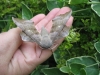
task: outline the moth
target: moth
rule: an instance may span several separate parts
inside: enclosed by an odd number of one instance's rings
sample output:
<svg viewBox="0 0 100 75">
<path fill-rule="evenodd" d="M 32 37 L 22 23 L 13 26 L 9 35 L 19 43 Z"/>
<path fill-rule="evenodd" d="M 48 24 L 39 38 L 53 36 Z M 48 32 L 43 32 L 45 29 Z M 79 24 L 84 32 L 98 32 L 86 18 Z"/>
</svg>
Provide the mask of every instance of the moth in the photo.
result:
<svg viewBox="0 0 100 75">
<path fill-rule="evenodd" d="M 43 27 L 41 28 L 41 32 L 38 32 L 36 28 L 35 27 L 34 22 L 30 20 L 21 19 L 12 17 L 13 22 L 22 30 L 21 37 L 23 41 L 36 42 L 40 47 L 44 49 L 48 49 L 51 48 L 58 39 L 68 36 L 70 28 L 66 26 L 66 24 L 70 17 L 72 13 L 71 9 L 70 11 L 65 13 L 66 14 L 62 14 L 57 16 L 52 20 L 53 24 L 50 32 L 47 31 L 45 27 Z"/>
</svg>

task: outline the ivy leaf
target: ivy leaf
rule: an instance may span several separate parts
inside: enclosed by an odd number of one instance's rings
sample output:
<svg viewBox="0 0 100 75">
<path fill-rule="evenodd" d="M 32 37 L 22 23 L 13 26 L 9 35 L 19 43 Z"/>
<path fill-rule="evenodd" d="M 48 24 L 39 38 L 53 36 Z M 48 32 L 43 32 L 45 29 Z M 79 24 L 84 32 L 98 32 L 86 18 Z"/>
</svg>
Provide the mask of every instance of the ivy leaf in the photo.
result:
<svg viewBox="0 0 100 75">
<path fill-rule="evenodd" d="M 50 67 L 47 65 L 40 65 L 35 69 L 37 70 L 35 70 L 30 74 L 33 75 L 44 75 L 41 70 L 41 69 Z"/>
<path fill-rule="evenodd" d="M 42 69 L 42 72 L 46 75 L 66 75 L 66 73 L 61 72 L 58 68 L 54 67 L 55 68 L 46 68 Z"/>
<path fill-rule="evenodd" d="M 85 66 L 81 64 L 75 64 L 77 63 L 73 64 L 70 65 L 72 73 L 75 75 L 86 75 L 86 73 L 84 69 L 83 69 Z"/>
<path fill-rule="evenodd" d="M 99 64 L 100 60 L 100 52 L 99 54 L 98 52 L 94 54 L 96 59 L 98 62 Z"/>
<path fill-rule="evenodd" d="M 96 42 L 94 45 L 94 46 L 98 53 L 99 52 L 100 54 L 100 42 Z"/>
<path fill-rule="evenodd" d="M 100 1 L 98 0 L 92 0 L 90 1 L 94 2 L 91 6 L 92 10 L 100 17 Z"/>
<path fill-rule="evenodd" d="M 94 58 L 89 56 L 80 56 L 82 57 L 78 57 L 72 58 L 68 60 L 67 59 L 66 65 L 69 65 L 71 68 L 72 73 L 76 75 L 80 75 L 80 72 L 82 68 L 83 70 L 82 71 L 85 75 L 85 71 L 87 75 L 99 75 L 99 68 L 98 64 Z M 77 70 L 80 69 L 80 71 Z M 72 65 L 73 64 L 75 65 Z M 75 70 L 75 68 L 76 68 L 76 69 Z"/>
<path fill-rule="evenodd" d="M 70 69 L 68 66 L 64 66 L 60 68 L 60 72 L 61 71 L 64 73 L 70 73 L 71 70 Z"/>
</svg>

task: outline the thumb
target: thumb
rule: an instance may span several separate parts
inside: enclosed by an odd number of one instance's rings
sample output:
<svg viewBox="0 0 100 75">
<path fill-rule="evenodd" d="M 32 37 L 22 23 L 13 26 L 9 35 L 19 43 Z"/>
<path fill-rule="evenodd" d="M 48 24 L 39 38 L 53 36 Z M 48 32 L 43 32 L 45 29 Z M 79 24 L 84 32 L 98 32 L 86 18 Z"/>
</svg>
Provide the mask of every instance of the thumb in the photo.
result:
<svg viewBox="0 0 100 75">
<path fill-rule="evenodd" d="M 22 41 L 20 36 L 21 30 L 19 28 L 14 28 L 9 30 L 8 32 L 1 33 L 1 35 L 0 35 L 0 53 L 3 58 L 2 58 L 4 60 L 1 62 L 4 64 L 6 63 L 7 64 L 7 61 L 9 63 L 12 58 L 12 56 L 14 55 L 15 52 L 19 47 L 21 45 Z M 0 59 L 1 59 L 1 58 Z"/>
</svg>

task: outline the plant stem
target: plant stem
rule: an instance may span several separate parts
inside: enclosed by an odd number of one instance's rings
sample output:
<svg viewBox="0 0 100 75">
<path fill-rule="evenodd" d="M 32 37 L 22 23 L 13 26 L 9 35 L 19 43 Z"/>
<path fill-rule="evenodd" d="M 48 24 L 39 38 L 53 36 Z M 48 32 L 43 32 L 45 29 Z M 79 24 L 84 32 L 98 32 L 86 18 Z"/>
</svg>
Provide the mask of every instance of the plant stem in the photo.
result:
<svg viewBox="0 0 100 75">
<path fill-rule="evenodd" d="M 100 4 L 100 2 L 89 2 L 86 4 Z"/>
<path fill-rule="evenodd" d="M 91 9 L 92 8 L 85 8 L 87 9 L 76 10 L 78 11 L 73 11 L 73 13 L 84 11 Z"/>
<path fill-rule="evenodd" d="M 73 16 L 77 18 L 77 17 L 80 18 L 78 17 L 82 18 L 80 17 L 85 18 L 90 18 L 92 16 Z"/>
<path fill-rule="evenodd" d="M 11 20 L 0 20 L 0 22 L 5 21 L 13 21 Z"/>
</svg>

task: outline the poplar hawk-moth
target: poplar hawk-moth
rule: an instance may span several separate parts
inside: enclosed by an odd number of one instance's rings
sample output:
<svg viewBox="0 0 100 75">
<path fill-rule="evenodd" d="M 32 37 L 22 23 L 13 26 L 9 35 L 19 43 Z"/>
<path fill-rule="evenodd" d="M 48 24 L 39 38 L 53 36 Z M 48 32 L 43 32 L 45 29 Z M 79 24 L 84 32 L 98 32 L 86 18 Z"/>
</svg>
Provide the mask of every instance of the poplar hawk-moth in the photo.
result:
<svg viewBox="0 0 100 75">
<path fill-rule="evenodd" d="M 53 24 L 50 32 L 47 31 L 45 27 L 43 27 L 41 28 L 41 32 L 39 33 L 35 27 L 34 22 L 30 20 L 21 19 L 12 17 L 13 22 L 22 30 L 21 37 L 23 41 L 35 42 L 41 47 L 44 49 L 47 49 L 54 45 L 55 41 L 56 41 L 61 38 L 68 36 L 70 28 L 66 26 L 66 24 L 70 17 L 72 13 L 71 9 L 70 11 L 65 13 L 66 14 L 62 14 L 57 16 L 52 20 Z"/>
</svg>

